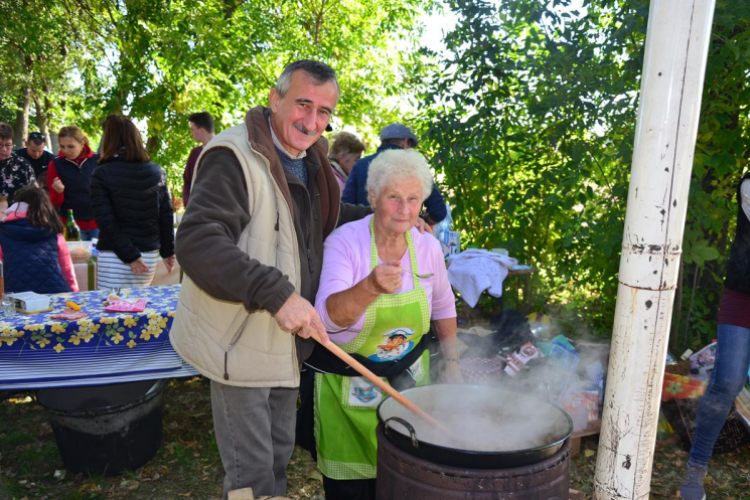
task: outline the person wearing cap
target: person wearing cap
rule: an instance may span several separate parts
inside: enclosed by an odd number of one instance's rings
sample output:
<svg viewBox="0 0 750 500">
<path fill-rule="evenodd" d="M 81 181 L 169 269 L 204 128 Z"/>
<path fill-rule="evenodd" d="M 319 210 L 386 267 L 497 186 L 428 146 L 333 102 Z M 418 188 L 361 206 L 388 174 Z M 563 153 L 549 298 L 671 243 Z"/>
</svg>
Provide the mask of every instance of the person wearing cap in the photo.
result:
<svg viewBox="0 0 750 500">
<path fill-rule="evenodd" d="M 418 140 L 415 134 L 405 125 L 398 123 L 387 125 L 380 133 L 381 144 L 375 154 L 368 156 L 357 161 L 352 168 L 342 194 L 342 202 L 347 203 L 369 206 L 366 188 L 365 189 L 370 163 L 385 150 L 401 149 L 408 150 L 417 146 Z M 424 217 L 428 224 L 433 225 L 443 220 L 447 215 L 446 205 L 441 194 L 433 183 L 432 191 L 424 202 L 425 213 Z"/>
<path fill-rule="evenodd" d="M 38 183 L 42 188 L 46 189 L 46 172 L 48 167 L 55 155 L 45 149 L 46 143 L 46 135 L 40 132 L 31 132 L 28 136 L 25 142 L 25 148 L 19 149 L 15 152 L 19 157 L 24 158 L 28 161 L 32 168 Z"/>
</svg>

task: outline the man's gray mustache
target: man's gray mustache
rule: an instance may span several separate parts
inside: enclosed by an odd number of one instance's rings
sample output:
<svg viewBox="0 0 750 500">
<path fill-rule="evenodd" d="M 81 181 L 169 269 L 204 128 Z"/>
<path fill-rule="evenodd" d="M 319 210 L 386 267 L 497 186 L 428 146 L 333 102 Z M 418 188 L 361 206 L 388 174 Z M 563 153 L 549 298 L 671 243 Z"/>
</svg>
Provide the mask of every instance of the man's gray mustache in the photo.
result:
<svg viewBox="0 0 750 500">
<path fill-rule="evenodd" d="M 297 123 L 293 123 L 293 126 L 298 130 L 304 134 L 308 136 L 313 136 L 317 134 L 317 129 L 312 130 L 308 130 L 303 126 Z"/>
</svg>

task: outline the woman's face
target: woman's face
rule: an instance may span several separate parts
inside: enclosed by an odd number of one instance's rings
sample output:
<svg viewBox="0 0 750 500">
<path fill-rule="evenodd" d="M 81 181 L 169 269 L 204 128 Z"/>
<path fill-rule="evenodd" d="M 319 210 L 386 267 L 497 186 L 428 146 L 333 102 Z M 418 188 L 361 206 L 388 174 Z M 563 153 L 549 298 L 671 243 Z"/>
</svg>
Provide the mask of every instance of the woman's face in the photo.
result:
<svg viewBox="0 0 750 500">
<path fill-rule="evenodd" d="M 346 154 L 338 154 L 337 159 L 339 164 L 348 175 L 350 173 L 355 163 L 360 159 L 362 155 L 361 153 L 358 155 L 348 153 Z"/>
<path fill-rule="evenodd" d="M 11 137 L 7 139 L 0 139 L 0 161 L 8 159 L 13 151 L 13 142 Z"/>
<path fill-rule="evenodd" d="M 79 157 L 84 147 L 84 142 L 80 142 L 76 139 L 72 137 L 63 137 L 59 139 L 60 149 L 68 160 L 73 160 Z"/>
<path fill-rule="evenodd" d="M 372 204 L 375 214 L 376 221 L 380 227 L 394 233 L 404 233 L 416 224 L 422 205 L 422 195 L 421 184 L 418 179 L 412 178 L 392 183 L 386 186 L 376 198 L 372 190 L 369 197 L 374 200 Z"/>
</svg>

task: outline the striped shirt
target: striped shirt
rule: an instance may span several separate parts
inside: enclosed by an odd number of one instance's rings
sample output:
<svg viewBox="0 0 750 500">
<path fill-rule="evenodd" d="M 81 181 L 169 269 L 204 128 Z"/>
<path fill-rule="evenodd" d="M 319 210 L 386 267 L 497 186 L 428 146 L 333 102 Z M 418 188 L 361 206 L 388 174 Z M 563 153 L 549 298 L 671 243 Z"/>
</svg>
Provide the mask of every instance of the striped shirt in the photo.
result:
<svg viewBox="0 0 750 500">
<path fill-rule="evenodd" d="M 159 257 L 159 250 L 142 252 L 141 257 L 148 267 L 149 272 L 141 274 L 134 274 L 129 264 L 121 261 L 113 251 L 100 251 L 98 258 L 97 273 L 98 289 L 127 288 L 149 286 L 153 280 Z"/>
</svg>

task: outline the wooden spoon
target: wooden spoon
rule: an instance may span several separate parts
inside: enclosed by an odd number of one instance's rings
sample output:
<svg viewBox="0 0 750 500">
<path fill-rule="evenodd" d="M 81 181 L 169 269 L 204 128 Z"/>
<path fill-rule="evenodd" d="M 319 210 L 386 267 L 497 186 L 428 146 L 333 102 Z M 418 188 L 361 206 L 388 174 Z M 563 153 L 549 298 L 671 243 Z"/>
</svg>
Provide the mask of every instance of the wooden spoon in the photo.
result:
<svg viewBox="0 0 750 500">
<path fill-rule="evenodd" d="M 453 434 L 450 430 L 403 395 L 376 375 L 371 371 L 350 355 L 344 351 L 332 341 L 327 344 L 322 344 L 317 334 L 314 333 L 310 336 L 322 345 L 368 380 L 409 410 L 426 421 L 432 426 L 449 435 Z"/>
</svg>

